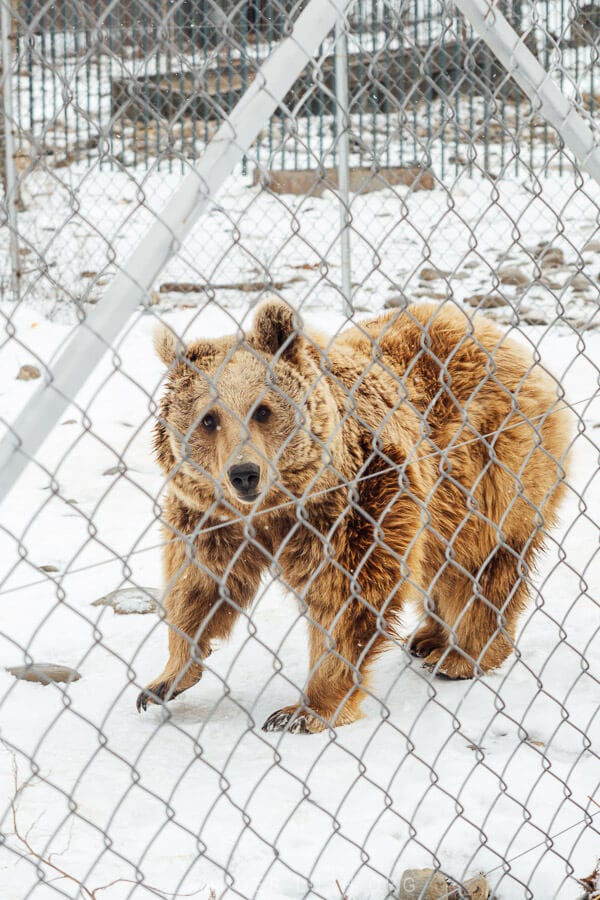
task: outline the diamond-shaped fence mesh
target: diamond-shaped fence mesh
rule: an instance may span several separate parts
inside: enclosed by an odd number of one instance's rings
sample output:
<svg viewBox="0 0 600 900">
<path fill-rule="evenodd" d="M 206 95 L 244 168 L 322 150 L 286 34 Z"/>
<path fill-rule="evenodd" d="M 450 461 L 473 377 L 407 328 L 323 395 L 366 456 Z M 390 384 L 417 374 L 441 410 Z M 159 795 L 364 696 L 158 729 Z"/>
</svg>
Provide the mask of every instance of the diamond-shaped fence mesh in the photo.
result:
<svg viewBox="0 0 600 900">
<path fill-rule="evenodd" d="M 389 0 L 150 0 L 40 3 L 2 0 L 1 253 L 0 636 L 0 898 L 393 898 L 568 898 L 600 896 L 599 671 L 600 607 L 600 197 L 597 122 L 598 10 L 594 3 Z"/>
</svg>

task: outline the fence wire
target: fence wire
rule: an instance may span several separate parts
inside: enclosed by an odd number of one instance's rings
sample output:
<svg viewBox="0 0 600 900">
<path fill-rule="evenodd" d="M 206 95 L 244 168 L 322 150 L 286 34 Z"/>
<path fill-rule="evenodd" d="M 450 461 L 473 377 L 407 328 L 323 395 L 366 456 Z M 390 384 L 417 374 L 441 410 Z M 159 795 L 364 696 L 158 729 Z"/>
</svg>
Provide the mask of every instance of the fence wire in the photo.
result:
<svg viewBox="0 0 600 900">
<path fill-rule="evenodd" d="M 566 138 L 541 117 L 541 95 L 529 99 L 510 76 L 521 63 L 517 47 L 508 71 L 452 3 L 356 0 L 330 29 L 314 14 L 314 55 L 296 29 L 309 4 L 284 0 L 27 3 L 3 5 L 2 36 L 1 372 L 0 413 L 4 434 L 28 446 L 16 423 L 42 381 L 62 388 L 69 408 L 52 431 L 39 419 L 39 451 L 5 497 L 0 520 L 0 894 L 1 898 L 273 898 L 594 897 L 600 894 L 599 680 L 600 592 L 600 186 L 580 169 Z M 504 15 L 597 137 L 598 16 L 594 4 L 499 2 L 489 13 Z M 223 124 L 240 159 L 217 195 L 203 178 L 206 213 L 186 230 L 163 207 L 183 177 L 220 150 L 211 139 Z M 133 250 L 145 259 L 148 272 L 162 268 L 149 291 L 141 267 L 131 285 L 145 298 L 110 342 L 98 316 Z M 253 84 L 277 106 L 249 147 L 233 109 Z M 261 67 L 288 40 L 281 84 L 301 49 L 311 60 L 281 99 Z M 94 329 L 107 351 L 84 385 L 80 336 Z M 141 239 L 154 222 L 170 228 L 165 266 Z M 66 347 L 73 354 L 68 382 L 58 376 Z"/>
</svg>

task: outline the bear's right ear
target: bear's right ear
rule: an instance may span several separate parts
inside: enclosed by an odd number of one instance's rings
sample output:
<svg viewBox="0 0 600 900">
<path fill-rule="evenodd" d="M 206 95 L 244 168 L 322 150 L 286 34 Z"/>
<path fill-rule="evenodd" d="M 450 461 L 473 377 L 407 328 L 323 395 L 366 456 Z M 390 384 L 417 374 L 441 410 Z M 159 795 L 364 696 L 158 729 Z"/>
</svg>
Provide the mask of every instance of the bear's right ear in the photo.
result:
<svg viewBox="0 0 600 900">
<path fill-rule="evenodd" d="M 289 358 L 295 355 L 297 348 L 301 322 L 297 313 L 286 303 L 280 300 L 269 300 L 260 306 L 255 315 L 253 331 L 251 338 L 253 344 L 261 351 L 273 355 L 281 351 L 281 355 Z"/>
<path fill-rule="evenodd" d="M 173 331 L 166 326 L 162 324 L 155 329 L 153 337 L 154 347 L 156 352 L 159 357 L 167 367 L 171 365 L 179 353 L 184 350 L 184 345 Z"/>
</svg>

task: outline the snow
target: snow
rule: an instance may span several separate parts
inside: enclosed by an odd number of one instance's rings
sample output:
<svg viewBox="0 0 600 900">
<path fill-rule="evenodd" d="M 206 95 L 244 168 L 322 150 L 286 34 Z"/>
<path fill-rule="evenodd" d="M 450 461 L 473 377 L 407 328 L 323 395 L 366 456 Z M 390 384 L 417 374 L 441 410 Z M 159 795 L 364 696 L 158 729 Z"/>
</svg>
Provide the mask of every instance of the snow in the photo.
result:
<svg viewBox="0 0 600 900">
<path fill-rule="evenodd" d="M 439 864 L 455 879 L 485 871 L 500 900 L 525 897 L 575 897 L 579 889 L 568 875 L 589 872 L 599 852 L 598 808 L 588 798 L 598 791 L 600 582 L 598 438 L 600 434 L 598 288 L 599 251 L 583 249 L 597 235 L 600 188 L 559 174 L 557 159 L 539 188 L 527 180 L 459 176 L 451 187 L 416 193 L 401 189 L 352 198 L 353 279 L 361 315 L 380 311 L 389 296 L 442 294 L 461 306 L 473 294 L 499 288 L 508 304 L 490 313 L 536 350 L 558 378 L 579 417 L 567 503 L 535 581 L 539 592 L 520 627 L 519 653 L 482 681 L 453 683 L 435 680 L 397 645 L 381 658 L 363 720 L 336 732 L 312 736 L 264 734 L 259 727 L 273 710 L 294 701 L 308 673 L 303 617 L 275 580 L 265 583 L 250 614 L 240 617 L 231 640 L 211 656 L 201 683 L 162 709 L 136 714 L 137 690 L 158 674 L 166 660 L 167 626 L 156 615 L 117 615 L 92 601 L 118 589 L 160 585 L 160 475 L 151 452 L 151 426 L 163 368 L 151 349 L 151 333 L 158 317 L 181 335 L 213 336 L 245 326 L 260 294 L 228 289 L 166 294 L 130 319 L 114 354 L 108 354 L 22 478 L 4 502 L 0 522 L 0 655 L 3 665 L 17 665 L 28 656 L 73 666 L 83 677 L 65 688 L 20 682 L 0 670 L 0 790 L 5 806 L 14 792 L 13 758 L 18 766 L 17 827 L 33 849 L 92 890 L 116 882 L 100 895 L 113 899 L 179 895 L 271 898 L 340 897 L 339 885 L 351 900 L 389 897 L 404 868 Z M 84 270 L 108 277 L 135 243 L 178 178 L 167 173 L 90 171 L 76 164 L 60 175 L 69 190 L 56 190 L 47 172 L 29 176 L 20 230 L 57 272 L 32 267 L 23 304 L 2 303 L 1 314 L 16 331 L 0 348 L 0 416 L 10 423 L 40 383 L 14 380 L 21 364 L 47 365 L 76 329 L 70 296 L 97 301 L 102 287 L 85 288 Z M 282 280 L 281 294 L 302 309 L 306 322 L 333 333 L 342 326 L 338 244 L 339 208 L 335 198 L 272 197 L 236 172 L 160 282 L 229 283 Z M 13 833 L 12 811 L 6 806 L 0 864 L 2 899 L 77 897 L 78 886 L 45 865 L 43 886 L 22 842 Z M 545 285 L 532 254 L 542 240 L 564 249 L 565 264 L 551 274 L 560 286 Z M 531 279 L 524 289 L 497 283 L 496 272 L 507 264 L 520 266 Z M 443 278 L 425 285 L 417 276 L 423 264 L 445 271 Z M 589 276 L 589 289 L 574 291 L 571 281 L 577 272 Z M 527 325 L 533 311 L 544 325 Z"/>
</svg>

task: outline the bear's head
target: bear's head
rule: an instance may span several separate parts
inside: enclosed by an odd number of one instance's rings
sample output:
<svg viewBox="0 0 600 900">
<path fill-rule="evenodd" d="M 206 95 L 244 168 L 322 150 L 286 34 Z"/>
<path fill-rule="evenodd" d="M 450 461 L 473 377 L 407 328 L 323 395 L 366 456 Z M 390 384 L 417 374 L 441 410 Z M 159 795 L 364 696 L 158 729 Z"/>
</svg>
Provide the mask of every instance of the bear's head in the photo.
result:
<svg viewBox="0 0 600 900">
<path fill-rule="evenodd" d="M 303 332 L 297 314 L 283 301 L 269 300 L 257 310 L 251 331 L 243 338 L 232 336 L 184 344 L 164 326 L 154 335 L 157 353 L 168 368 L 167 388 L 161 402 L 159 418 L 155 431 L 155 448 L 160 463 L 177 495 L 188 505 L 206 512 L 215 502 L 246 513 L 255 508 L 275 505 L 312 492 L 332 463 L 341 439 L 338 410 L 321 361 L 321 352 Z"/>
</svg>

